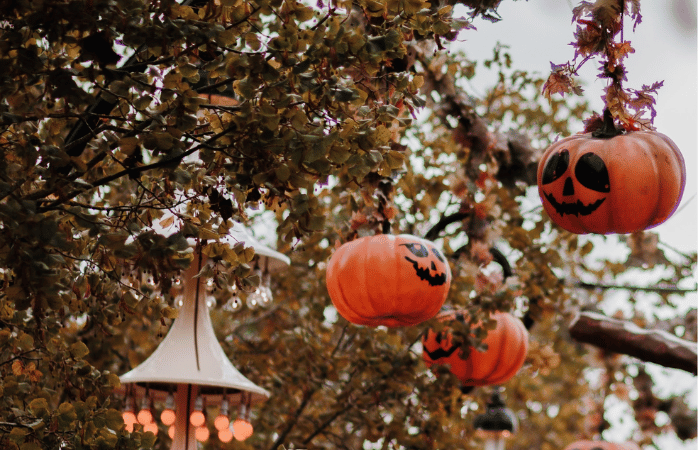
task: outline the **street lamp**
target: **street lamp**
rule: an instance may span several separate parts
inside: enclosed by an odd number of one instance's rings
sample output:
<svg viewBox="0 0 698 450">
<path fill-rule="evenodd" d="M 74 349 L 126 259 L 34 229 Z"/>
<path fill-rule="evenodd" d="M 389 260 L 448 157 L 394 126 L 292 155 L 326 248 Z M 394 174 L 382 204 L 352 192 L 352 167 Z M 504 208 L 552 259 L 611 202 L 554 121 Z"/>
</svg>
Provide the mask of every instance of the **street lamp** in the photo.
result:
<svg viewBox="0 0 698 450">
<path fill-rule="evenodd" d="M 506 438 L 516 431 L 518 423 L 516 418 L 511 410 L 506 407 L 500 396 L 499 389 L 496 389 L 493 393 L 491 399 L 487 404 L 485 413 L 477 416 L 474 421 L 474 426 L 477 435 L 485 439 L 485 450 L 504 450 Z"/>
<path fill-rule="evenodd" d="M 173 441 L 171 450 L 193 450 L 197 448 L 196 441 L 205 442 L 210 436 L 206 413 L 207 408 L 218 406 L 219 413 L 214 424 L 221 442 L 229 442 L 234 431 L 236 440 L 244 440 L 252 434 L 252 427 L 249 421 L 249 405 L 266 400 L 270 394 L 242 375 L 233 365 L 224 352 L 215 336 L 209 313 L 206 278 L 199 275 L 207 261 L 198 243 L 192 242 L 195 257 L 190 267 L 182 273 L 182 292 L 179 298 L 180 304 L 179 313 L 167 335 L 152 354 L 142 363 L 129 372 L 119 377 L 126 392 L 126 410 L 123 418 L 130 432 L 136 423 L 143 425 L 145 431 L 158 432 L 152 409 L 153 401 L 164 402 L 164 409 L 160 417 Z M 289 265 L 289 258 L 263 245 L 251 237 L 241 225 L 231 232 L 230 244 L 243 241 L 246 246 L 254 248 L 258 259 L 272 271 L 281 269 Z M 248 428 L 231 430 L 229 414 L 232 406 L 239 406 L 244 413 L 237 418 L 246 422 Z M 140 397 L 140 410 L 135 416 L 134 407 Z"/>
</svg>

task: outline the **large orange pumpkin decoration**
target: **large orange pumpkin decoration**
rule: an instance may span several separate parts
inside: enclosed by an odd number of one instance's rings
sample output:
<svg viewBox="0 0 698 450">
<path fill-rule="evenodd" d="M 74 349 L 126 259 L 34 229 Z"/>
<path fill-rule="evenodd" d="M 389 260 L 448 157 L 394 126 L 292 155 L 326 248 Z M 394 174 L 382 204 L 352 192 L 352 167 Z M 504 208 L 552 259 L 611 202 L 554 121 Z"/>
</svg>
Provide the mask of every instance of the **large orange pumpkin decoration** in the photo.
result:
<svg viewBox="0 0 698 450">
<path fill-rule="evenodd" d="M 449 365 L 451 371 L 461 382 L 465 386 L 477 386 L 501 384 L 512 378 L 523 365 L 528 349 L 528 332 L 521 321 L 509 313 L 503 312 L 497 312 L 492 315 L 496 322 L 496 328 L 489 331 L 484 341 L 487 346 L 487 350 L 480 352 L 471 347 L 468 357 L 463 358 L 461 349 L 462 343 L 455 340 L 451 332 L 447 328 L 439 332 L 429 329 L 422 339 L 423 349 L 423 358 L 429 368 L 434 364 Z M 453 311 L 442 315 L 439 319 L 446 320 L 458 320 L 457 316 Z"/>
<path fill-rule="evenodd" d="M 686 172 L 684 160 L 678 148 L 670 138 L 658 132 L 637 131 L 610 137 L 596 137 L 591 133 L 575 135 L 556 142 L 545 151 L 539 163 L 537 175 L 539 194 L 546 212 L 554 222 L 564 229 L 577 234 L 594 233 L 603 234 L 636 232 L 661 224 L 674 213 L 682 197 L 686 179 Z"/>
<path fill-rule="evenodd" d="M 383 325 L 390 327 L 411 326 L 432 318 L 441 308 L 449 291 L 451 280 L 450 267 L 443 254 L 430 242 L 411 235 L 382 235 L 362 237 L 344 244 L 333 254 L 327 266 L 326 283 L 332 302 L 341 316 L 354 324 L 374 326 Z"/>
<path fill-rule="evenodd" d="M 640 450 L 639 446 L 633 443 L 625 443 L 621 444 L 602 441 L 582 440 L 571 444 L 567 446 L 564 450 Z"/>
</svg>

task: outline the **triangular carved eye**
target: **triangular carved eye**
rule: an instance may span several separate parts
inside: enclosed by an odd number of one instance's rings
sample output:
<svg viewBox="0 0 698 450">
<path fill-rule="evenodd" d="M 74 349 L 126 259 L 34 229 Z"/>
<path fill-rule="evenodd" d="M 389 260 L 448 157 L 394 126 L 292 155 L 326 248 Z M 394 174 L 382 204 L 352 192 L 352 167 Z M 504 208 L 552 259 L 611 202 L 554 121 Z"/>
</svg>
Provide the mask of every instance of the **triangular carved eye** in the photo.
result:
<svg viewBox="0 0 698 450">
<path fill-rule="evenodd" d="M 593 153 L 587 153 L 581 156 L 575 167 L 575 176 L 581 185 L 589 189 L 599 192 L 606 193 L 610 192 L 610 184 L 608 171 L 602 158 Z"/>
<path fill-rule="evenodd" d="M 418 257 L 427 257 L 429 254 L 427 249 L 424 245 L 417 243 L 411 243 L 407 244 L 400 244 L 406 247 L 411 253 Z"/>
<path fill-rule="evenodd" d="M 550 158 L 546 164 L 542 178 L 542 183 L 547 184 L 551 183 L 560 178 L 566 171 L 569 165 L 570 155 L 568 150 L 565 149 L 550 157 Z"/>
</svg>

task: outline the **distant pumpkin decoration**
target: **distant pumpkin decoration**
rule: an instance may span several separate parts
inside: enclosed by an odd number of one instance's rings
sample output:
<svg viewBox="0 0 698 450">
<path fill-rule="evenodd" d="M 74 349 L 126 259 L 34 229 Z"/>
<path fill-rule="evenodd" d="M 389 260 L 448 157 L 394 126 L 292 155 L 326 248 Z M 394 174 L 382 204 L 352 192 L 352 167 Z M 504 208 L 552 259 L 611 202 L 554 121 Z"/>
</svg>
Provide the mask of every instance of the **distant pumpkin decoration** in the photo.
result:
<svg viewBox="0 0 698 450">
<path fill-rule="evenodd" d="M 632 443 L 625 443 L 621 444 L 602 441 L 581 440 L 567 446 L 564 450 L 640 450 L 639 445 Z"/>
<path fill-rule="evenodd" d="M 521 321 L 509 313 L 503 312 L 492 314 L 497 323 L 495 329 L 489 331 L 484 341 L 487 346 L 487 350 L 480 352 L 471 347 L 469 355 L 464 358 L 461 350 L 462 342 L 455 341 L 452 334 L 447 328 L 439 332 L 429 329 L 422 339 L 423 349 L 423 359 L 429 368 L 434 364 L 450 366 L 450 370 L 461 382 L 465 386 L 478 386 L 502 384 L 512 378 L 522 367 L 528 351 L 528 332 Z M 457 314 L 453 311 L 440 316 L 440 320 L 458 320 Z"/>
<path fill-rule="evenodd" d="M 442 253 L 432 242 L 410 235 L 394 235 L 382 234 L 358 238 L 344 244 L 334 252 L 327 266 L 326 283 L 332 302 L 340 315 L 350 322 L 361 325 L 395 327 L 416 325 L 436 315 L 446 299 L 451 284 L 451 272 L 449 264 Z"/>
<path fill-rule="evenodd" d="M 602 234 L 617 233 L 630 233 L 654 227 L 664 222 L 674 213 L 680 202 L 686 181 L 685 163 L 681 153 L 673 141 L 663 134 L 651 131 L 632 131 L 610 137 L 592 133 L 580 134 L 565 138 L 551 145 L 544 153 L 539 163 L 537 174 L 537 183 L 540 197 L 544 207 L 551 220 L 564 229 L 577 234 L 594 233 Z"/>
</svg>

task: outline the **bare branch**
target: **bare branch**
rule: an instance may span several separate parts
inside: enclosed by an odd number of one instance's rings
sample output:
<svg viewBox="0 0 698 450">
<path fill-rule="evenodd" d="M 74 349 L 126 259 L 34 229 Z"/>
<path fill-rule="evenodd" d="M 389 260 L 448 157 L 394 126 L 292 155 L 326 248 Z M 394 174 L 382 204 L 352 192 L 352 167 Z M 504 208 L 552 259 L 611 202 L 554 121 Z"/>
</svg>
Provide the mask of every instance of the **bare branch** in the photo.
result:
<svg viewBox="0 0 698 450">
<path fill-rule="evenodd" d="M 672 334 L 662 330 L 646 330 L 630 322 L 609 318 L 599 313 L 587 312 L 581 312 L 575 317 L 569 329 L 571 337 L 580 342 L 590 344 L 602 349 L 631 356 L 667 367 L 683 370 L 698 375 L 698 355 L 696 343 L 679 338 Z"/>
<path fill-rule="evenodd" d="M 618 289 L 636 291 L 651 292 L 669 294 L 684 294 L 698 291 L 698 287 L 694 285 L 692 288 L 679 288 L 675 286 L 643 286 L 621 285 L 598 283 L 576 282 L 573 286 L 590 290 L 601 289 Z"/>
</svg>

